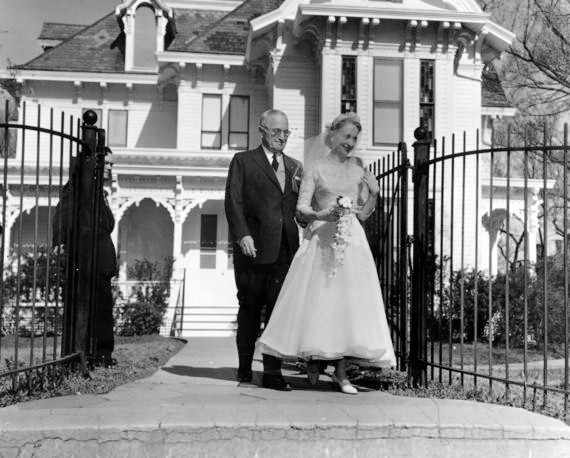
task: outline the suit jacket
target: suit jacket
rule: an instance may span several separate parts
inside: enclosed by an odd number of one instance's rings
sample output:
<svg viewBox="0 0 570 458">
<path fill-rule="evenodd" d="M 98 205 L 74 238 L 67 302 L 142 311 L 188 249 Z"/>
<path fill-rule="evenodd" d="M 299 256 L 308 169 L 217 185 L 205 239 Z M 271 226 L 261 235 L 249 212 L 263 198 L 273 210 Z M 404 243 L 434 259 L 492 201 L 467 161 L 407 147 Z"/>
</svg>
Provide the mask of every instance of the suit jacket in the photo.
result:
<svg viewBox="0 0 570 458">
<path fill-rule="evenodd" d="M 251 261 L 257 264 L 266 264 L 275 262 L 279 254 L 282 234 L 286 235 L 289 248 L 293 256 L 299 245 L 299 233 L 295 218 L 300 179 L 302 174 L 302 166 L 300 162 L 283 154 L 283 163 L 285 167 L 285 187 L 283 191 L 262 147 L 260 145 L 257 149 L 236 153 L 230 163 L 225 194 L 225 209 L 230 231 L 233 239 L 237 243 L 244 236 L 249 235 L 253 237 L 257 253 L 256 258 Z M 235 248 L 241 253 L 240 247 Z"/>
</svg>

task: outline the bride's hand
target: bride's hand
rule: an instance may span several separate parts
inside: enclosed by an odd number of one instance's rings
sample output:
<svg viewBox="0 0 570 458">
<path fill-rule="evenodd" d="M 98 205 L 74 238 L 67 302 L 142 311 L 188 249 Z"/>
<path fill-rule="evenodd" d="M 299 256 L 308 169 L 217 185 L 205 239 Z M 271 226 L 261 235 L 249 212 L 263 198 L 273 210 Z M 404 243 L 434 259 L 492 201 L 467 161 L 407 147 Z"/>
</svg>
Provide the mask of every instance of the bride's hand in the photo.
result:
<svg viewBox="0 0 570 458">
<path fill-rule="evenodd" d="M 316 213 L 316 218 L 317 220 L 326 221 L 333 222 L 331 221 L 335 221 L 339 218 L 338 217 L 335 206 L 331 206 L 331 207 L 321 210 Z"/>
<path fill-rule="evenodd" d="M 376 195 L 380 194 L 379 193 L 379 188 L 376 177 L 370 171 L 366 170 L 363 175 L 362 180 L 368 187 L 371 194 Z"/>
</svg>

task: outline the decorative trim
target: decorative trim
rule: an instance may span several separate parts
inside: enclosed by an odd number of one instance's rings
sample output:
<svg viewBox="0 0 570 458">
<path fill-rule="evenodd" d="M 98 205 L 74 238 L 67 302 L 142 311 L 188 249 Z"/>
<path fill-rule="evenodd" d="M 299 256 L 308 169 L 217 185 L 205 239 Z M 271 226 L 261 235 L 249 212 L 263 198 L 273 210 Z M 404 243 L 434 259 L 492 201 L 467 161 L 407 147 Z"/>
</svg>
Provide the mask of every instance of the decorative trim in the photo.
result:
<svg viewBox="0 0 570 458">
<path fill-rule="evenodd" d="M 151 73 L 124 72 L 120 73 L 101 73 L 79 72 L 68 71 L 64 72 L 56 70 L 31 70 L 23 69 L 18 71 L 20 72 L 20 77 L 29 80 L 65 82 L 97 83 L 104 82 L 114 84 L 124 84 L 128 83 L 154 85 L 156 84 L 157 73 Z"/>
<path fill-rule="evenodd" d="M 158 62 L 171 62 L 184 63 L 224 65 L 224 64 L 236 66 L 241 66 L 245 65 L 245 55 L 220 54 L 200 53 L 176 52 L 163 51 L 156 54 Z"/>
</svg>

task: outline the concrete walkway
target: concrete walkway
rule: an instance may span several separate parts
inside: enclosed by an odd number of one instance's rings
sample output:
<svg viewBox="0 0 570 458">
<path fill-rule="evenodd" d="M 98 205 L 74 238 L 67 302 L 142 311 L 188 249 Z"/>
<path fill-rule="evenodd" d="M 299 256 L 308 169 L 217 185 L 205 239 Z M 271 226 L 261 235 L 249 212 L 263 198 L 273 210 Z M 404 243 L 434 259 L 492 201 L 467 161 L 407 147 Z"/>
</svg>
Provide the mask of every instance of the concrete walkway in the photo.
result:
<svg viewBox="0 0 570 458">
<path fill-rule="evenodd" d="M 398 397 L 379 391 L 362 391 L 356 396 L 346 395 L 334 390 L 327 376 L 314 389 L 290 366 L 284 372 L 296 389 L 291 392 L 279 392 L 258 387 L 243 388 L 235 386 L 236 355 L 232 338 L 190 338 L 186 346 L 161 369 L 150 377 L 120 387 L 105 395 L 80 395 L 33 401 L 0 409 L 0 456 L 101 457 L 352 457 L 570 457 L 570 427 L 560 421 L 520 409 L 466 401 Z M 256 361 L 256 379 L 261 377 L 261 365 Z"/>
</svg>

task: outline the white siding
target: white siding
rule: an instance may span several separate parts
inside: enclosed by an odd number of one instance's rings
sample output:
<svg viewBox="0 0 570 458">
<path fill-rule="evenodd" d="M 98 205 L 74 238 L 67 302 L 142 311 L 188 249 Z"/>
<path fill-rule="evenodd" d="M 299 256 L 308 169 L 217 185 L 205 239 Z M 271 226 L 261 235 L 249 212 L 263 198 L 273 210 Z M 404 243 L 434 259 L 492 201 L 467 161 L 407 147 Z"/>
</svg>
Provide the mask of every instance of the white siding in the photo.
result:
<svg viewBox="0 0 570 458">
<path fill-rule="evenodd" d="M 318 108 L 319 72 L 318 68 L 311 59 L 298 57 L 285 57 L 280 61 L 275 74 L 275 85 L 273 98 L 274 102 L 274 108 L 282 110 L 287 114 L 293 134 L 288 141 L 287 153 L 297 159 L 303 161 L 304 157 L 305 140 L 315 136 L 319 133 L 318 117 Z"/>
</svg>

